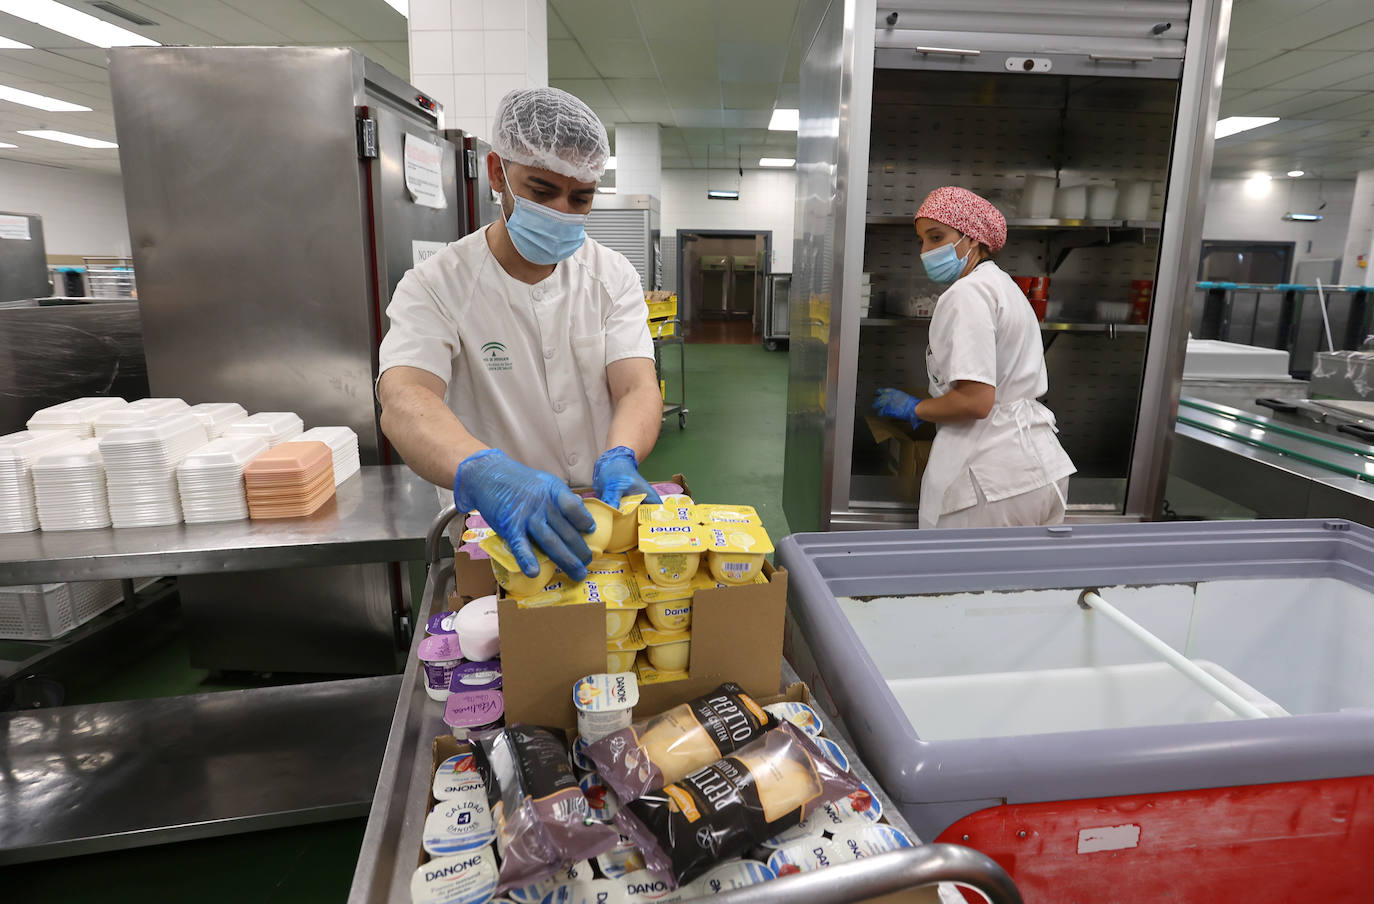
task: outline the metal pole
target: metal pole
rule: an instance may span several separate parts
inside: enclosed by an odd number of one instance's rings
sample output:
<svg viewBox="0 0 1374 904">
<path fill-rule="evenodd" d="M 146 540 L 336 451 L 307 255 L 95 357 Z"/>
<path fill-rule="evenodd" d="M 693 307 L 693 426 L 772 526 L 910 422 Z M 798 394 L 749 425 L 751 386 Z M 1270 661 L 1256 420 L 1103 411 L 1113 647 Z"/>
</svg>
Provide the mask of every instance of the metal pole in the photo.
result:
<svg viewBox="0 0 1374 904">
<path fill-rule="evenodd" d="M 1247 718 L 1268 718 L 1267 714 L 1123 613 L 1109 603 L 1096 590 L 1086 590 L 1079 596 L 1078 605 L 1085 610 L 1097 611 L 1146 646 L 1172 666 L 1240 716 Z"/>
<path fill-rule="evenodd" d="M 1335 351 L 1332 339 L 1332 335 L 1323 286 L 1321 280 L 1317 279 L 1316 284 L 1320 305 L 1325 335 L 1328 347 L 1328 351 Z"/>
<path fill-rule="evenodd" d="M 951 844 L 928 844 L 864 858 L 860 860 L 819 870 L 784 877 L 761 884 L 721 893 L 709 899 L 716 904 L 849 904 L 912 888 L 946 882 L 968 886 L 980 892 L 994 904 L 1021 904 L 1022 898 L 1007 872 L 989 857 L 973 849 Z"/>
<path fill-rule="evenodd" d="M 431 525 L 427 533 L 425 550 L 426 560 L 431 567 L 436 566 L 440 558 L 440 541 L 446 528 L 453 519 L 459 514 L 455 505 L 449 504 L 444 507 Z"/>
</svg>

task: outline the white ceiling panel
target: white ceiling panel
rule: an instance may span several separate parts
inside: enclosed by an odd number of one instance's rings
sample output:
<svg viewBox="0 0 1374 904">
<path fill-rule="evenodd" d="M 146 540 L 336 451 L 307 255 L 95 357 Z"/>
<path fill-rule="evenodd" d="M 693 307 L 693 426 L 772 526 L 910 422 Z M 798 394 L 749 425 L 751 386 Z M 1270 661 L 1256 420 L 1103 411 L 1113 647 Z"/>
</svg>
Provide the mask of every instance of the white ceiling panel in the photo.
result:
<svg viewBox="0 0 1374 904">
<path fill-rule="evenodd" d="M 619 107 L 619 103 L 611 92 L 604 79 L 570 79 L 550 80 L 551 85 L 573 94 L 593 108 L 606 107 Z"/>
<path fill-rule="evenodd" d="M 750 83 L 746 82 L 721 82 L 723 105 L 728 109 L 770 111 L 779 93 L 779 84 L 775 82 Z"/>
<path fill-rule="evenodd" d="M 1310 92 L 1295 91 L 1259 90 L 1246 92 L 1238 97 L 1222 101 L 1219 116 L 1224 117 L 1239 115 L 1275 115 L 1268 112 L 1270 107 L 1278 103 L 1299 97 Z"/>
<path fill-rule="evenodd" d="M 716 0 L 715 9 L 716 38 L 722 41 L 771 43 L 791 35 L 798 10 L 798 0 Z M 682 4 L 694 6 L 698 4 Z"/>
<path fill-rule="evenodd" d="M 716 80 L 692 79 L 690 80 L 666 80 L 664 84 L 668 100 L 674 109 L 685 108 L 689 109 L 720 108 L 722 104 L 722 84 Z"/>
<path fill-rule="evenodd" d="M 1362 51 L 1374 46 L 1374 17 L 1362 24 L 1350 26 L 1331 36 L 1315 42 L 1308 46 L 1312 49 Z"/>
<path fill-rule="evenodd" d="M 1234 72 L 1228 68 L 1224 75 L 1224 83 L 1229 88 L 1258 89 L 1272 86 L 1277 87 L 1307 88 L 1324 86 L 1299 85 L 1285 86 L 1277 83 L 1317 70 L 1351 56 L 1347 51 L 1313 51 L 1297 50 L 1285 52 L 1273 57 L 1258 65 L 1254 65 L 1242 71 Z"/>
<path fill-rule="evenodd" d="M 234 44 L 276 44 L 291 43 L 287 35 L 249 16 L 220 0 L 150 0 L 145 5 L 157 11 L 151 18 L 156 20 L 162 17 L 175 19 L 215 36 L 223 43 Z M 153 29 L 148 28 L 149 37 L 157 38 Z"/>
<path fill-rule="evenodd" d="M 650 55 L 648 47 L 642 38 L 604 38 L 598 37 L 594 43 L 583 45 L 586 54 L 602 77 L 610 79 L 626 78 L 631 79 L 651 79 L 658 82 L 658 72 Z"/>
<path fill-rule="evenodd" d="M 641 38 L 642 36 L 631 0 L 549 0 L 549 5 L 556 10 L 566 28 L 585 46 L 597 38 Z"/>
<path fill-rule="evenodd" d="M 1348 82 L 1374 73 L 1374 50 L 1350 55 L 1328 64 L 1315 67 L 1273 84 L 1270 86 L 1279 89 L 1308 89 L 1312 90 L 1339 87 Z"/>
<path fill-rule="evenodd" d="M 717 71 L 722 81 L 753 82 L 769 81 L 780 83 L 787 54 L 787 47 L 782 43 L 720 41 L 717 48 Z"/>
<path fill-rule="evenodd" d="M 715 44 L 716 36 L 715 16 L 709 1 L 685 2 L 681 0 L 636 0 L 635 9 L 643 34 L 651 40 L 658 38 L 688 42 Z"/>
<path fill-rule="evenodd" d="M 714 41 L 688 41 L 676 42 L 669 39 L 650 38 L 648 43 L 660 77 L 666 80 L 716 78 L 717 64 L 716 45 Z"/>
<path fill-rule="evenodd" d="M 345 27 L 323 11 L 327 6 L 317 7 L 304 3 L 284 3 L 279 0 L 220 0 L 225 4 L 246 16 L 284 36 L 292 43 L 317 43 L 334 42 L 345 43 L 365 37 Z M 335 6 L 346 6 L 342 2 Z"/>
<path fill-rule="evenodd" d="M 600 74 L 574 39 L 549 39 L 548 44 L 548 56 L 549 76 L 551 80 L 570 78 L 599 78 Z"/>
<path fill-rule="evenodd" d="M 679 126 L 685 129 L 720 128 L 724 121 L 724 112 L 721 108 L 709 109 L 684 109 L 673 108 L 672 114 L 675 121 Z"/>
<path fill-rule="evenodd" d="M 1368 0 L 1327 0 L 1315 3 L 1310 0 L 1278 0 L 1272 3 L 1236 3 L 1233 9 L 1232 28 L 1228 43 L 1240 49 L 1292 49 L 1339 35 L 1353 24 L 1368 21 L 1371 16 Z"/>
</svg>

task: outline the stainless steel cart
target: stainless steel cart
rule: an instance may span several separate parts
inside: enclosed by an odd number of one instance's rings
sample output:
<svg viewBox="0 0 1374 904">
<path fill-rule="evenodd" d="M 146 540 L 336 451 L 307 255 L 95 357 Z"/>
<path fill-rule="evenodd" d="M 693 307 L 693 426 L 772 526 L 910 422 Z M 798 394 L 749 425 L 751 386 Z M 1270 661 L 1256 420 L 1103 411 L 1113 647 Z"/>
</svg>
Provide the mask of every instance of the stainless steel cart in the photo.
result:
<svg viewBox="0 0 1374 904">
<path fill-rule="evenodd" d="M 678 349 L 679 363 L 679 391 L 675 400 L 669 400 L 665 394 L 661 419 L 665 420 L 676 414 L 680 430 L 684 428 L 689 410 L 686 405 L 685 339 L 683 333 L 683 325 L 680 319 L 651 321 L 650 328 L 653 335 L 655 369 L 660 386 L 664 386 L 662 348 L 675 345 Z M 660 332 L 670 332 L 665 336 L 655 335 Z"/>
<path fill-rule="evenodd" d="M 349 898 L 349 904 L 410 904 L 410 878 L 416 868 L 431 782 L 431 747 L 434 737 L 448 733 L 440 707 L 427 697 L 416 651 L 424 632 L 417 630 L 404 677 Z M 720 904 L 840 904 L 871 899 L 895 891 L 944 882 L 962 884 L 978 889 L 996 904 L 1019 904 L 1021 897 L 1005 872 L 984 855 L 959 845 L 919 845 L 911 848 L 836 867 L 788 877 L 710 898 Z M 439 542 L 457 511 L 449 505 L 429 530 L 429 571 L 417 624 L 443 609 L 453 582 L 453 560 L 440 560 Z M 850 760 L 852 770 L 873 788 L 897 827 L 911 834 L 898 811 L 893 808 L 845 739 L 834 738 Z"/>
<path fill-rule="evenodd" d="M 768 278 L 764 302 L 764 311 L 762 327 L 763 347 L 770 351 L 777 351 L 790 337 L 790 322 L 789 299 L 792 273 L 771 273 Z"/>
</svg>

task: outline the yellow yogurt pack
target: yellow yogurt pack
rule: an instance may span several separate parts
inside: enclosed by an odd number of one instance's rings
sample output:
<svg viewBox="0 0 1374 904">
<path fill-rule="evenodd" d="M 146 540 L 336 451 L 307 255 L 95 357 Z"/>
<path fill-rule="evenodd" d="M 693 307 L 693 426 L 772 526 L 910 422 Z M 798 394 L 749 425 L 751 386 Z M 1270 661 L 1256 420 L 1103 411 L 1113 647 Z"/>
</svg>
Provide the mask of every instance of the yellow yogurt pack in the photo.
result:
<svg viewBox="0 0 1374 904">
<path fill-rule="evenodd" d="M 662 631 L 644 623 L 640 623 L 640 632 L 646 645 L 645 656 L 649 664 L 658 670 L 668 672 L 686 672 L 690 661 L 691 631 L 687 629 L 678 631 Z"/>
<path fill-rule="evenodd" d="M 765 557 L 775 549 L 763 526 L 747 523 L 731 523 L 727 524 L 715 524 L 704 527 L 708 549 L 708 566 L 713 577 L 722 583 L 733 586 L 752 583 L 761 573 Z"/>
<path fill-rule="evenodd" d="M 763 523 L 761 518 L 754 507 L 745 505 L 735 505 L 701 504 L 696 507 L 696 513 L 700 523 L 708 526 L 721 524 L 750 524 L 762 527 Z"/>
<path fill-rule="evenodd" d="M 635 663 L 635 668 L 640 686 L 644 686 L 688 679 L 689 674 L 688 670 L 665 670 L 654 667 L 648 660 L 645 654 L 640 654 Z"/>
<path fill-rule="evenodd" d="M 656 585 L 672 589 L 688 586 L 699 568 L 701 556 L 707 549 L 706 529 L 701 526 L 687 521 L 665 521 L 645 520 L 642 516 L 639 528 L 639 550 L 642 555 L 646 572 Z M 641 506 L 641 514 L 646 510 Z"/>
<path fill-rule="evenodd" d="M 633 549 L 637 541 L 638 510 L 646 495 L 642 493 L 623 497 L 620 506 L 613 519 L 610 539 L 605 550 L 611 553 L 623 553 Z"/>
<path fill-rule="evenodd" d="M 692 599 L 687 599 L 658 602 L 646 605 L 645 612 L 648 622 L 652 627 L 661 631 L 679 631 L 690 627 L 692 610 Z"/>
<path fill-rule="evenodd" d="M 617 640 L 607 640 L 607 657 L 608 671 L 614 672 L 621 671 L 629 671 L 633 669 L 638 651 L 645 649 L 646 645 L 637 623 L 626 636 Z"/>
<path fill-rule="evenodd" d="M 536 559 L 539 565 L 539 573 L 535 578 L 526 577 L 520 569 L 513 553 L 503 539 L 494 535 L 481 541 L 479 545 L 490 556 L 494 575 L 499 585 L 512 597 L 520 598 L 542 593 L 554 576 L 556 569 L 553 562 L 541 551 L 535 550 Z"/>
<path fill-rule="evenodd" d="M 661 504 L 641 504 L 638 508 L 638 520 L 640 524 L 672 522 L 685 523 L 695 523 L 699 520 L 695 505 L 690 497 L 680 494 L 663 496 Z"/>
</svg>

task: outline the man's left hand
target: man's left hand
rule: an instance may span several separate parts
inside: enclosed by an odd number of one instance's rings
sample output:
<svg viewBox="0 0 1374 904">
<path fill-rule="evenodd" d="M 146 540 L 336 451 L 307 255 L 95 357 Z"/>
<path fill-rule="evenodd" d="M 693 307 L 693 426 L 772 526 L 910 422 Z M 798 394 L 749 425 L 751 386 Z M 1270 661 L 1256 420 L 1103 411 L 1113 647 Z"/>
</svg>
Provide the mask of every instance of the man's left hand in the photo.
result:
<svg viewBox="0 0 1374 904">
<path fill-rule="evenodd" d="M 625 446 L 617 446 L 603 453 L 596 462 L 594 468 L 594 487 L 597 497 L 607 504 L 618 508 L 624 495 L 645 494 L 647 503 L 657 504 L 662 501 L 647 480 L 640 474 L 634 451 Z"/>
</svg>

